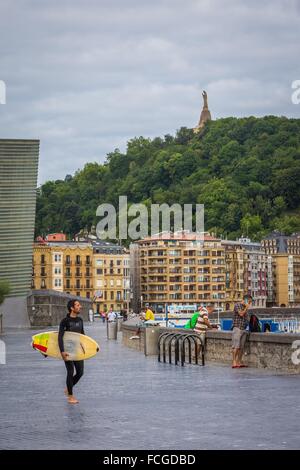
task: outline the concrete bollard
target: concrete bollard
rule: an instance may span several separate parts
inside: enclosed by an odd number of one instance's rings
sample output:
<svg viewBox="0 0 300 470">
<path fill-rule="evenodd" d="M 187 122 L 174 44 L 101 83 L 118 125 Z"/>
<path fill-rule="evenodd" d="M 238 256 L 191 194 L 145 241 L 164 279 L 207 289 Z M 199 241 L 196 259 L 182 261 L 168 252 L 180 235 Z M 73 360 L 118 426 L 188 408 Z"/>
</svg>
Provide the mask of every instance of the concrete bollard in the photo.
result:
<svg viewBox="0 0 300 470">
<path fill-rule="evenodd" d="M 121 327 L 123 322 L 123 318 L 118 318 L 117 321 L 117 326 L 118 332 L 121 331 Z"/>
<path fill-rule="evenodd" d="M 157 355 L 158 351 L 158 339 L 160 334 L 160 330 L 161 328 L 158 324 L 158 326 L 145 325 L 145 329 L 144 332 L 145 336 L 144 343 L 144 353 L 146 356 L 149 355 Z"/>
</svg>

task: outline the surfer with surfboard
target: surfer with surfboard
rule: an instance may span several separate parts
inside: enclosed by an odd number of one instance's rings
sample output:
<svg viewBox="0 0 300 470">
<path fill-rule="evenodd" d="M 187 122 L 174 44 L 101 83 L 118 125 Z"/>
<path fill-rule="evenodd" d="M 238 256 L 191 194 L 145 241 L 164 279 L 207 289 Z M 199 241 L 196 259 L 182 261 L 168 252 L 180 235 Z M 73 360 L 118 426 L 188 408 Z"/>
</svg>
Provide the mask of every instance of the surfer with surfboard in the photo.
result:
<svg viewBox="0 0 300 470">
<path fill-rule="evenodd" d="M 59 329 L 58 338 L 58 342 L 59 348 L 67 370 L 67 377 L 66 382 L 67 386 L 65 392 L 68 398 L 68 403 L 75 404 L 79 402 L 73 394 L 73 388 L 78 382 L 83 375 L 84 371 L 84 361 L 82 360 L 76 361 L 68 360 L 69 353 L 65 352 L 63 337 L 65 332 L 68 331 L 77 333 L 85 335 L 84 334 L 83 320 L 79 315 L 81 308 L 79 301 L 71 298 L 67 305 L 68 313 L 66 317 L 61 321 Z M 75 369 L 76 373 L 74 376 L 74 370 Z"/>
</svg>

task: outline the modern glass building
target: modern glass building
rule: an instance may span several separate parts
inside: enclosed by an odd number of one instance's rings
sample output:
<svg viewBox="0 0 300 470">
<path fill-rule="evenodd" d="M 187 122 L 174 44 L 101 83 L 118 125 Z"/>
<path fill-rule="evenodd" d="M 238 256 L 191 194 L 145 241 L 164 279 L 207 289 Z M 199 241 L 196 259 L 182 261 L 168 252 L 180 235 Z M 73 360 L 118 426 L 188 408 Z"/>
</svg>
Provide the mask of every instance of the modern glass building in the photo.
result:
<svg viewBox="0 0 300 470">
<path fill-rule="evenodd" d="M 39 151 L 39 140 L 0 139 L 0 280 L 9 280 L 11 288 L 10 298 L 26 296 L 31 288 L 32 264 L 32 256 L 34 235 L 36 200 Z"/>
</svg>

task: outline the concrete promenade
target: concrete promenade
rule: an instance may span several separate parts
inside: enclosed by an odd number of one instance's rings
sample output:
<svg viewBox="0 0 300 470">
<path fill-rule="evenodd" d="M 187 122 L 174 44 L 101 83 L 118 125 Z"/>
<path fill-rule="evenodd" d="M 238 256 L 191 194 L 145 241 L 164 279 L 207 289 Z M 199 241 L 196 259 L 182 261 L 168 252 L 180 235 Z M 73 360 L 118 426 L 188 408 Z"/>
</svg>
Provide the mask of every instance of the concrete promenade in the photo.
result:
<svg viewBox="0 0 300 470">
<path fill-rule="evenodd" d="M 300 445 L 300 375 L 278 375 L 264 370 L 252 369 L 233 370 L 229 367 L 207 363 L 206 367 L 188 366 L 183 367 L 158 363 L 155 357 L 145 357 L 140 353 L 121 346 L 121 332 L 118 341 L 107 341 L 105 325 L 97 322 L 90 326 L 86 324 L 86 333 L 100 342 L 101 354 L 85 363 L 85 375 L 74 390 L 81 403 L 69 406 L 63 392 L 65 381 L 65 368 L 63 362 L 44 357 L 30 347 L 31 337 L 35 330 L 8 331 L 0 339 L 5 342 L 7 351 L 7 365 L 0 365 L 0 449 L 184 449 L 298 449 Z"/>
</svg>

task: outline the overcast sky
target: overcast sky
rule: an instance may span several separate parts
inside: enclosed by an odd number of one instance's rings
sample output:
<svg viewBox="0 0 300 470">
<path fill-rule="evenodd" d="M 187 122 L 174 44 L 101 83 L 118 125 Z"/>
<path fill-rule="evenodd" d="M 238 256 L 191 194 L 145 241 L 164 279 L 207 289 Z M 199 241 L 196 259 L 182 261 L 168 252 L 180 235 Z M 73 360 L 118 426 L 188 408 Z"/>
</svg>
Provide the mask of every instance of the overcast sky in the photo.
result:
<svg viewBox="0 0 300 470">
<path fill-rule="evenodd" d="M 6 105 L 0 105 L 0 138 L 37 138 L 41 139 L 39 181 L 64 178 L 66 174 L 72 174 L 89 161 L 103 162 L 108 152 L 118 148 L 125 150 L 127 140 L 136 136 L 154 137 L 176 132 L 181 126 L 194 127 L 198 121 L 202 105 L 201 90 L 207 90 L 209 106 L 213 119 L 230 116 L 261 116 L 270 114 L 300 117 L 300 105 L 291 104 L 292 82 L 300 78 L 300 0 L 294 0 L 41 0 L 0 0 L 0 79 L 5 81 L 7 90 Z"/>
</svg>

